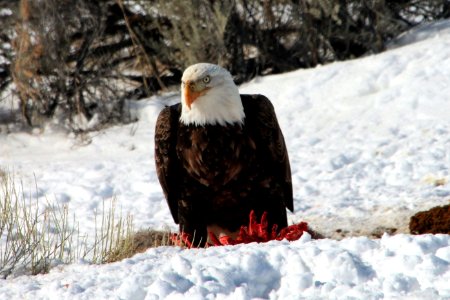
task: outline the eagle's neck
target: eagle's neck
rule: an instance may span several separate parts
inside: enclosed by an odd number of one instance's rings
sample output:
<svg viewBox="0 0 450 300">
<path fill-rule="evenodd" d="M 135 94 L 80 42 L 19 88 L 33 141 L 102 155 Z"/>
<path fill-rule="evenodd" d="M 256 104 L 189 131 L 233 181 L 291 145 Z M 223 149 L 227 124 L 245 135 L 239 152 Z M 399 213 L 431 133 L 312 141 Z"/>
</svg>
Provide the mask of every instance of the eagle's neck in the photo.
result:
<svg viewBox="0 0 450 300">
<path fill-rule="evenodd" d="M 231 84 L 224 83 L 223 85 L 212 88 L 204 95 L 200 97 L 192 104 L 190 109 L 185 105 L 183 97 L 182 100 L 182 109 L 180 121 L 186 125 L 194 125 L 198 126 L 213 125 L 220 125 L 224 126 L 228 124 L 243 124 L 245 116 L 241 98 L 238 89 L 233 83 Z"/>
</svg>

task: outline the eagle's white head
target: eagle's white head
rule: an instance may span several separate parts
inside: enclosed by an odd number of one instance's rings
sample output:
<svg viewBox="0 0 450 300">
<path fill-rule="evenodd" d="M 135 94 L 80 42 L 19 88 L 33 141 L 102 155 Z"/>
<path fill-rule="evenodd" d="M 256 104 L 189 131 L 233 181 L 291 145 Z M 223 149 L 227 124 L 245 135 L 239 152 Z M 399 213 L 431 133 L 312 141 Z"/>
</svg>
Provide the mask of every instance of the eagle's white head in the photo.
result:
<svg viewBox="0 0 450 300">
<path fill-rule="evenodd" d="M 222 125 L 238 123 L 242 124 L 245 116 L 238 88 L 234 83 L 230 73 L 223 68 L 217 65 L 206 63 L 198 63 L 187 68 L 183 73 L 181 86 L 182 110 L 180 120 L 187 125 L 189 124 L 201 126 L 207 125 Z"/>
</svg>

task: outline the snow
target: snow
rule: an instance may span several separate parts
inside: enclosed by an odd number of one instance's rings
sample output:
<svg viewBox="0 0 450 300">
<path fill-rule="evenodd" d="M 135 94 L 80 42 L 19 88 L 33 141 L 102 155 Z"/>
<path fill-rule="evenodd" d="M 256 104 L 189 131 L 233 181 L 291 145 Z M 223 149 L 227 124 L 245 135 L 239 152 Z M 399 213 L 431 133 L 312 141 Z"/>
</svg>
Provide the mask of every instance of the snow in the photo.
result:
<svg viewBox="0 0 450 300">
<path fill-rule="evenodd" d="M 272 100 L 287 142 L 293 175 L 295 212 L 288 215 L 290 223 L 305 221 L 313 228 L 330 238 L 313 241 L 307 233 L 297 242 L 286 241 L 188 250 L 172 247 L 154 248 L 119 262 L 103 265 L 92 265 L 82 261 L 69 265 L 58 265 L 45 275 L 30 276 L 24 275 L 0 281 L 0 298 L 11 299 L 331 299 L 450 299 L 450 236 L 445 234 L 416 236 L 408 234 L 409 217 L 418 211 L 449 203 L 450 193 L 450 100 L 450 21 L 441 21 L 404 34 L 383 53 L 359 59 L 273 76 L 260 77 L 240 87 L 241 93 L 261 93 Z M 122 212 L 132 214 L 136 228 L 170 229 L 176 230 L 156 176 L 153 158 L 153 135 L 156 116 L 165 104 L 179 102 L 178 94 L 170 93 L 131 104 L 132 113 L 139 117 L 139 122 L 80 136 L 69 135 L 50 125 L 44 131 L 0 133 L 0 169 L 10 171 L 38 200 L 67 204 L 71 212 L 75 213 L 83 232 L 90 233 L 95 229 L 94 216 L 104 203 L 115 199 Z M 396 235 L 385 234 L 379 239 L 368 238 L 376 230 L 383 232 L 394 228 Z"/>
<path fill-rule="evenodd" d="M 209 248 L 205 250 L 184 250 L 174 247 L 154 248 L 117 263 L 97 266 L 78 264 L 54 268 L 47 275 L 24 276 L 0 282 L 0 294 L 7 299 L 24 297 L 30 299 L 214 299 L 349 299 L 374 299 L 404 297 L 411 299 L 444 299 L 450 296 L 450 277 L 449 266 L 450 242 L 447 235 L 427 235 L 413 237 L 409 235 L 384 236 L 376 241 L 365 237 L 349 238 L 338 241 L 329 239 L 312 241 L 306 234 L 301 240 L 294 242 L 276 242 Z"/>
</svg>

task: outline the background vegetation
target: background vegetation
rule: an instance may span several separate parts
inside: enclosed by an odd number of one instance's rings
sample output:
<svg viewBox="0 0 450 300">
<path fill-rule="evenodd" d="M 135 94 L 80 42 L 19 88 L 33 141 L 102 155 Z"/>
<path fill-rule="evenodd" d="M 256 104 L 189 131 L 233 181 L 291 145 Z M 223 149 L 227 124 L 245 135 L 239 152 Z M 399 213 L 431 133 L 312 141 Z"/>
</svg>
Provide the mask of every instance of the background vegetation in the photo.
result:
<svg viewBox="0 0 450 300">
<path fill-rule="evenodd" d="M 279 73 L 357 57 L 382 51 L 391 39 L 412 27 L 430 21 L 450 17 L 450 0 L 370 0 L 366 1 L 338 0 L 116 0 L 91 1 L 87 0 L 0 0 L 0 90 L 2 97 L 16 97 L 20 101 L 19 110 L 11 110 L 11 117 L 4 111 L 0 111 L 0 118 L 13 122 L 18 120 L 27 127 L 38 127 L 52 120 L 76 132 L 98 129 L 107 124 L 132 122 L 126 106 L 126 99 L 139 99 L 163 91 L 177 88 L 183 69 L 191 64 L 202 61 L 220 64 L 230 70 L 238 84 L 260 75 Z"/>
<path fill-rule="evenodd" d="M 48 199 L 43 201 L 25 194 L 21 186 L 16 184 L 10 172 L 0 169 L 0 278 L 4 279 L 24 274 L 39 274 L 48 272 L 55 265 L 72 263 L 82 260 L 89 263 L 97 264 L 114 262 L 132 256 L 149 248 L 164 245 L 172 245 L 169 231 L 140 230 L 135 232 L 131 215 L 123 216 L 121 212 L 117 211 L 115 198 L 104 201 L 102 206 L 95 214 L 95 230 L 89 237 L 87 233 L 82 234 L 75 216 L 71 214 L 68 206 L 51 203 Z"/>
</svg>

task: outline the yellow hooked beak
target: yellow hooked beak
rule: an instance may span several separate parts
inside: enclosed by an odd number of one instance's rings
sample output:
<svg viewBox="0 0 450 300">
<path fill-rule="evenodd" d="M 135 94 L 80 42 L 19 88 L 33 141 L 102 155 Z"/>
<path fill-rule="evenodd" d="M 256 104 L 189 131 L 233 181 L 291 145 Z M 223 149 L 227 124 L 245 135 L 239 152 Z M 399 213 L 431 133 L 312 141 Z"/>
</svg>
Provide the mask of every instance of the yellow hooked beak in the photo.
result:
<svg viewBox="0 0 450 300">
<path fill-rule="evenodd" d="M 200 87 L 194 82 L 187 80 L 184 84 L 183 88 L 184 98 L 187 106 L 190 110 L 193 102 L 199 97 L 205 94 L 209 89 L 210 88 L 206 88 Z"/>
</svg>

